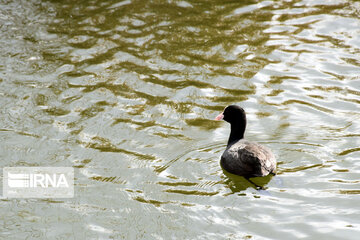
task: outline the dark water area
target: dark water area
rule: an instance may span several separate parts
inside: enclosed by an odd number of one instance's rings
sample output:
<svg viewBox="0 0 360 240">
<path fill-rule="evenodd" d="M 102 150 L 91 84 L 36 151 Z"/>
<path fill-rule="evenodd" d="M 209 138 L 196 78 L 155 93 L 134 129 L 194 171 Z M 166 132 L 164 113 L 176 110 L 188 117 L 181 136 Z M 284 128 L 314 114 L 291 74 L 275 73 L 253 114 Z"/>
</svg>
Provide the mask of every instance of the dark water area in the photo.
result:
<svg viewBox="0 0 360 240">
<path fill-rule="evenodd" d="M 4 239 L 337 239 L 359 239 L 360 224 L 360 1 L 171 1 L 25 1 L 18 0 L 0 2 L 0 145 L 1 167 L 35 166 L 75 167 L 75 197 L 68 199 L 1 199 L 0 237 Z M 264 186 L 264 190 L 259 190 L 244 178 L 225 173 L 218 163 L 225 148 L 229 132 L 228 124 L 212 120 L 229 104 L 239 104 L 247 111 L 248 125 L 245 137 L 270 147 L 278 159 L 278 176 L 253 179 L 255 183 Z"/>
</svg>

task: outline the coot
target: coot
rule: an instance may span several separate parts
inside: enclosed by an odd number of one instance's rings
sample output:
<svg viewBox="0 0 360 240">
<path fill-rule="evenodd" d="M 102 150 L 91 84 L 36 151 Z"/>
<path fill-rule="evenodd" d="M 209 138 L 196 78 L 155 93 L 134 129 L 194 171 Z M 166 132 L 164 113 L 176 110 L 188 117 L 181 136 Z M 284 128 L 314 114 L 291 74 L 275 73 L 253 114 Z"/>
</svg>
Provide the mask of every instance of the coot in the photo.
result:
<svg viewBox="0 0 360 240">
<path fill-rule="evenodd" d="M 215 120 L 225 120 L 231 124 L 231 131 L 226 149 L 222 155 L 220 165 L 227 171 L 234 174 L 246 177 L 256 177 L 265 176 L 269 174 L 276 174 L 276 159 L 270 149 L 257 143 L 248 141 L 244 139 L 244 134 L 246 126 L 246 115 L 244 109 L 236 105 L 230 105 L 225 108 L 223 112 L 216 117 Z"/>
</svg>

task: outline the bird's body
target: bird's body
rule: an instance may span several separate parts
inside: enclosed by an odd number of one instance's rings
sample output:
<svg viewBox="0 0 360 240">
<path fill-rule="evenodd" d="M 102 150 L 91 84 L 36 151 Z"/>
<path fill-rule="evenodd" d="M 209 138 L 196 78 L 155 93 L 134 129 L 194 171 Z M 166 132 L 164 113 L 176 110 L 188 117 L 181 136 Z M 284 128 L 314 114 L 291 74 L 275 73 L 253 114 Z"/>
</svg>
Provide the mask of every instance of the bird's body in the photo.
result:
<svg viewBox="0 0 360 240">
<path fill-rule="evenodd" d="M 218 120 L 223 119 L 231 124 L 231 131 L 227 147 L 222 155 L 220 165 L 227 171 L 234 174 L 246 177 L 254 177 L 265 176 L 269 174 L 276 174 L 276 159 L 270 149 L 257 143 L 248 141 L 244 139 L 244 134 L 246 126 L 246 117 L 245 112 L 241 107 L 234 105 L 230 105 L 215 119 Z"/>
<path fill-rule="evenodd" d="M 232 145 L 228 147 L 224 152 L 221 158 L 221 166 L 227 171 L 234 174 L 243 176 L 248 177 L 265 176 L 271 173 L 274 174 L 276 167 L 276 162 L 275 158 L 270 149 L 259 144 L 254 142 L 250 142 L 246 140 L 242 139 Z"/>
</svg>

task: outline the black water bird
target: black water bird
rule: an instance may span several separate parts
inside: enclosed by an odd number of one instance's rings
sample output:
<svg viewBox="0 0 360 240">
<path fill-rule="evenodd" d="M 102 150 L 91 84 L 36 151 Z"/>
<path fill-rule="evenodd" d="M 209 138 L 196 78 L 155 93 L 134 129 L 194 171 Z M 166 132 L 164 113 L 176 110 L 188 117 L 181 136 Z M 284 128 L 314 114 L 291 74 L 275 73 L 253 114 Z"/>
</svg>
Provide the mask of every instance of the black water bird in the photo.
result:
<svg viewBox="0 0 360 240">
<path fill-rule="evenodd" d="M 276 175 L 276 160 L 274 155 L 270 149 L 257 143 L 248 141 L 244 139 L 244 134 L 246 126 L 246 115 L 244 109 L 236 105 L 230 105 L 225 108 L 223 112 L 216 117 L 215 120 L 225 120 L 231 124 L 231 132 L 228 140 L 227 147 L 223 154 L 222 154 L 220 163 L 223 169 L 230 173 L 246 177 L 245 178 L 266 176 L 270 174 Z"/>
</svg>

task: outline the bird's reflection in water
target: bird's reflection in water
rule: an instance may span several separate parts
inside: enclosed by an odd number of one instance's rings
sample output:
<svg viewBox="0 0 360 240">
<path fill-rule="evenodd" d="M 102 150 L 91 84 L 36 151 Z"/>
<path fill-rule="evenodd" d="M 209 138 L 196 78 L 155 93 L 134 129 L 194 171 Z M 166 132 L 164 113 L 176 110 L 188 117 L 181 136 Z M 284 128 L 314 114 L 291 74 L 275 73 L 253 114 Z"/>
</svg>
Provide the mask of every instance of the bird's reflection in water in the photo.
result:
<svg viewBox="0 0 360 240">
<path fill-rule="evenodd" d="M 224 184 L 228 186 L 232 193 L 238 193 L 247 189 L 248 188 L 253 188 L 257 190 L 262 192 L 266 192 L 266 186 L 270 181 L 272 179 L 273 175 L 269 175 L 264 177 L 260 177 L 246 178 L 245 177 L 232 174 L 223 169 L 224 177 Z"/>
</svg>

